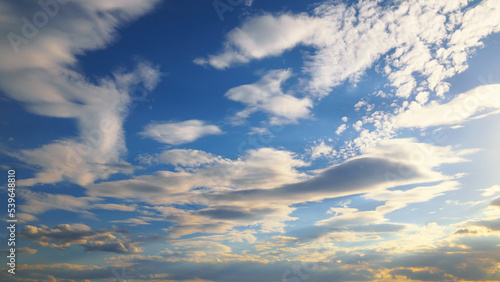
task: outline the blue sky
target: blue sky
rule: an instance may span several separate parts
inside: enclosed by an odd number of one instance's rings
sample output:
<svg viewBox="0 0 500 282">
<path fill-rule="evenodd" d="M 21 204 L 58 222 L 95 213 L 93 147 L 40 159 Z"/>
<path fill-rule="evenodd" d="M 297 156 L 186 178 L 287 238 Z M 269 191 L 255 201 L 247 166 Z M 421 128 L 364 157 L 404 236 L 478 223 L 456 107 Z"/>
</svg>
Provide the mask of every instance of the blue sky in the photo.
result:
<svg viewBox="0 0 500 282">
<path fill-rule="evenodd" d="M 500 156 L 500 98 L 500 19 L 500 3 L 495 0 L 469 1 L 277 1 L 168 1 L 164 0 L 92 1 L 0 1 L 0 104 L 0 163 L 3 170 L 15 169 L 17 178 L 18 264 L 15 276 L 2 269 L 1 281 L 340 281 L 500 281 L 500 178 L 497 172 Z M 2 253 L 8 254 L 5 233 L 1 239 Z M 7 196 L 4 192 L 0 198 L 6 207 Z"/>
</svg>

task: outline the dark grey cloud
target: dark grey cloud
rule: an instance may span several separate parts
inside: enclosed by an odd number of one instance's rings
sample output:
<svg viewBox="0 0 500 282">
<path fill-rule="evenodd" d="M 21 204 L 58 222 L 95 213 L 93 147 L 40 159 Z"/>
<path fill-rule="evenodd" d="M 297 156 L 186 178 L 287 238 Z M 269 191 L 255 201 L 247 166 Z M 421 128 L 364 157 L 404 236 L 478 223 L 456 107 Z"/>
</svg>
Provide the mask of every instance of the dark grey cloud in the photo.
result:
<svg viewBox="0 0 500 282">
<path fill-rule="evenodd" d="M 478 226 L 482 226 L 486 227 L 492 231 L 500 231 L 500 216 L 499 218 L 493 219 L 487 219 L 470 221 L 469 224 Z"/>
<path fill-rule="evenodd" d="M 129 231 L 118 229 L 101 229 L 93 230 L 88 226 L 81 224 L 60 224 L 52 228 L 42 227 L 38 227 L 30 225 L 24 226 L 19 233 L 20 237 L 31 240 L 43 246 L 49 246 L 53 248 L 65 249 L 72 245 L 79 245 L 83 247 L 86 252 L 97 251 L 112 252 L 122 254 L 136 253 L 141 251 L 135 245 L 141 241 L 132 241 L 122 236 Z"/>
<path fill-rule="evenodd" d="M 196 214 L 209 217 L 213 219 L 232 220 L 255 220 L 262 219 L 266 215 L 276 212 L 276 210 L 271 208 L 261 208 L 247 209 L 239 207 L 227 206 L 219 206 L 221 207 L 209 208 L 197 211 Z"/>
<path fill-rule="evenodd" d="M 147 281 L 152 280 L 159 281 L 153 276 L 159 274 L 168 274 L 167 280 L 180 281 L 202 279 L 210 281 L 225 282 L 240 281 L 244 282 L 263 281 L 288 281 L 326 281 L 332 282 L 353 281 L 362 281 L 373 276 L 368 270 L 362 270 L 356 273 L 349 269 L 343 270 L 336 264 L 319 264 L 323 269 L 317 269 L 311 264 L 304 264 L 296 262 L 261 263 L 255 262 L 242 262 L 220 263 L 216 264 L 208 263 L 172 262 L 158 261 L 154 259 L 135 258 L 130 261 L 134 264 L 125 268 L 117 266 L 105 266 L 101 267 L 64 264 L 41 266 L 32 266 L 19 271 L 13 279 L 4 271 L 0 274 L 1 281 L 21 281 L 21 279 L 33 279 L 37 281 L 42 281 L 48 279 L 50 275 L 59 281 L 66 281 L 71 279 L 80 281 L 86 279 L 93 281 L 100 279 L 115 279 L 114 273 L 123 274 L 127 276 Z M 298 280 L 302 277 L 306 280 Z"/>
<path fill-rule="evenodd" d="M 442 271 L 437 272 L 425 270 L 402 269 L 397 269 L 389 272 L 392 275 L 398 275 L 402 276 L 416 280 L 429 281 L 442 281 L 447 278 L 446 277 L 444 272 Z"/>
<path fill-rule="evenodd" d="M 357 232 L 376 233 L 392 233 L 399 232 L 406 228 L 406 224 L 390 223 L 384 223 L 382 224 L 372 224 L 364 225 L 352 226 L 348 227 L 348 230 Z M 335 230 L 335 228 L 332 229 Z"/>
<path fill-rule="evenodd" d="M 500 197 L 498 197 L 493 200 L 492 201 L 490 204 L 492 206 L 496 206 L 500 207 Z"/>
<path fill-rule="evenodd" d="M 469 247 L 469 249 L 465 249 L 458 247 L 446 246 L 427 251 L 421 251 L 410 254 L 394 255 L 390 255 L 391 260 L 379 262 L 381 267 L 386 267 L 390 269 L 401 267 L 408 268 L 426 268 L 426 267 L 438 269 L 444 273 L 451 275 L 458 279 L 462 279 L 468 281 L 474 281 L 485 280 L 496 281 L 500 280 L 500 272 L 487 273 L 484 269 L 496 269 L 496 264 L 500 259 L 499 247 L 494 247 L 500 243 L 499 238 L 491 238 L 485 241 L 480 237 L 465 236 L 471 237 L 456 243 L 463 244 Z M 415 278 L 415 273 L 406 273 Z"/>
<path fill-rule="evenodd" d="M 67 224 L 60 224 L 51 229 L 47 228 L 39 228 L 30 225 L 24 226 L 21 230 L 19 234 L 21 237 L 29 239 L 40 242 L 47 242 L 54 241 L 62 245 L 74 242 L 88 238 L 98 234 L 97 232 L 90 229 L 83 225 L 76 225 L 72 226 Z"/>
<path fill-rule="evenodd" d="M 484 269 L 493 269 L 500 258 L 500 252 L 493 250 L 489 252 L 478 252 L 475 246 L 471 244 L 472 248 L 468 250 L 455 247 L 439 248 L 433 250 L 416 252 L 404 254 L 392 254 L 388 252 L 372 250 L 365 250 L 351 253 L 340 251 L 333 253 L 329 262 L 307 263 L 296 261 L 284 261 L 265 263 L 250 261 L 239 261 L 211 263 L 184 261 L 165 261 L 171 257 L 167 254 L 160 256 L 144 256 L 134 255 L 121 257 L 118 261 L 132 264 L 125 269 L 117 266 L 104 266 L 100 267 L 64 264 L 43 266 L 28 266 L 15 277 L 23 280 L 27 278 L 39 281 L 46 279 L 49 275 L 55 277 L 59 281 L 70 279 L 80 280 L 87 279 L 92 280 L 113 278 L 113 271 L 144 280 L 155 280 L 154 276 L 158 274 L 168 274 L 168 280 L 179 281 L 201 279 L 220 282 L 229 282 L 240 281 L 244 282 L 263 281 L 327 281 L 332 282 L 355 281 L 371 281 L 376 279 L 375 274 L 378 270 L 389 269 L 394 278 L 398 275 L 413 279 L 427 281 L 441 281 L 449 277 L 474 281 L 485 280 L 496 281 L 500 280 L 500 273 L 488 273 Z M 416 268 L 433 268 L 433 272 Z M 0 276 L 0 280 L 5 276 L 4 272 Z"/>
<path fill-rule="evenodd" d="M 121 254 L 135 253 L 138 252 L 136 247 L 131 244 L 132 243 L 114 242 L 89 242 L 87 243 L 82 245 L 82 246 L 86 252 L 99 251 L 107 252 L 111 252 Z"/>
<path fill-rule="evenodd" d="M 430 182 L 435 179 L 427 172 L 416 166 L 412 166 L 406 163 L 375 157 L 365 157 L 351 160 L 341 164 L 333 166 L 308 180 L 302 182 L 286 185 L 273 189 L 253 189 L 234 191 L 211 195 L 208 196 L 216 201 L 258 201 L 263 200 L 277 202 L 301 202 L 319 200 L 326 198 L 331 198 L 364 193 L 381 186 L 386 187 L 401 185 L 408 183 Z"/>
<path fill-rule="evenodd" d="M 467 228 L 462 228 L 458 230 L 454 233 L 457 234 L 476 234 L 479 232 L 476 230 L 471 230 Z"/>
</svg>

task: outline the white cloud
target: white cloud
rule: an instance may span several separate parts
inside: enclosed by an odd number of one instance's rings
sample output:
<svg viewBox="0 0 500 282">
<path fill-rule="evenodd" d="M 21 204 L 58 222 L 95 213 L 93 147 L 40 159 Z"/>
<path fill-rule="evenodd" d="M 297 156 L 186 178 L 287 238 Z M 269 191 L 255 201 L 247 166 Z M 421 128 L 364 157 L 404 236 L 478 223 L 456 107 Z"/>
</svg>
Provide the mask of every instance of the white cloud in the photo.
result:
<svg viewBox="0 0 500 282">
<path fill-rule="evenodd" d="M 246 109 L 237 113 L 234 118 L 237 123 L 250 116 L 253 112 L 261 111 L 270 115 L 270 123 L 274 125 L 278 125 L 286 123 L 296 123 L 298 119 L 310 118 L 310 109 L 312 106 L 312 101 L 307 98 L 297 98 L 289 94 L 283 93 L 281 87 L 284 82 L 290 78 L 292 74 L 291 70 L 275 70 L 267 72 L 259 81 L 254 83 L 235 87 L 227 91 L 225 95 L 228 99 L 246 104 Z"/>
<path fill-rule="evenodd" d="M 495 185 L 488 188 L 482 189 L 480 190 L 483 191 L 484 191 L 481 195 L 485 197 L 487 197 L 495 195 L 495 194 L 500 192 L 500 185 Z"/>
<path fill-rule="evenodd" d="M 25 223 L 31 221 L 39 221 L 39 219 L 35 216 L 31 214 L 25 213 L 17 213 L 16 216 L 20 222 Z"/>
<path fill-rule="evenodd" d="M 338 135 L 342 134 L 347 128 L 347 125 L 346 124 L 342 124 L 337 128 L 338 129 L 334 132 Z"/>
<path fill-rule="evenodd" d="M 363 122 L 360 120 L 359 120 L 354 124 L 352 125 L 355 130 L 359 132 L 360 131 L 364 128 L 361 127 L 363 126 Z"/>
<path fill-rule="evenodd" d="M 96 209 L 111 210 L 120 211 L 124 211 L 131 212 L 136 210 L 136 206 L 134 205 L 115 204 L 111 203 L 106 203 L 108 204 L 95 204 L 91 206 L 91 208 Z"/>
<path fill-rule="evenodd" d="M 286 13 L 274 16 L 269 14 L 253 17 L 228 33 L 224 48 L 220 53 L 195 60 L 200 64 L 207 64 L 220 69 L 228 68 L 236 64 L 278 55 L 297 46 L 304 45 L 311 46 L 317 50 L 305 61 L 305 71 L 312 77 L 305 88 L 312 94 L 322 96 L 328 94 L 333 88 L 349 78 L 355 79 L 382 57 L 385 61 L 384 69 L 398 96 L 409 97 L 417 86 L 416 75 L 424 76 L 424 82 L 419 85 L 441 96 L 450 86 L 443 80 L 463 71 L 467 68 L 466 60 L 472 49 L 481 46 L 481 40 L 488 35 L 500 31 L 500 24 L 496 17 L 500 9 L 500 3 L 495 0 L 486 0 L 468 9 L 464 9 L 470 1 L 449 1 L 417 1 L 401 2 L 396 6 L 381 5 L 376 1 L 364 1 L 350 5 L 334 2 L 327 2 L 320 5 L 310 14 L 294 14 Z"/>
<path fill-rule="evenodd" d="M 254 244 L 257 240 L 257 238 L 253 235 L 257 232 L 253 230 L 247 230 L 243 231 L 231 231 L 225 234 L 221 235 L 215 235 L 201 236 L 197 237 L 197 240 L 210 240 L 221 241 L 238 242 L 242 242 L 245 240 L 250 243 Z"/>
<path fill-rule="evenodd" d="M 410 138 L 398 138 L 396 139 L 384 140 L 375 147 L 366 148 L 363 152 L 364 156 L 383 157 L 400 161 L 409 164 L 414 167 L 424 167 L 429 169 L 440 166 L 441 164 L 466 162 L 468 160 L 464 157 L 477 151 L 476 149 L 464 149 L 457 151 L 450 146 L 443 147 L 425 143 L 419 143 Z M 402 172 L 403 174 L 412 172 Z"/>
<path fill-rule="evenodd" d="M 270 241 L 256 245 L 253 247 L 258 251 L 275 248 L 276 247 L 280 247 L 291 244 L 295 244 L 299 242 L 299 239 L 294 237 L 284 236 L 275 236 L 271 237 Z"/>
<path fill-rule="evenodd" d="M 434 101 L 428 102 L 424 105 L 415 101 L 411 102 L 405 101 L 402 107 L 397 108 L 393 113 L 389 113 L 381 111 L 376 111 L 367 116 L 363 117 L 361 122 L 366 125 L 371 124 L 376 128 L 371 131 L 358 127 L 361 132 L 359 136 L 345 145 L 338 149 L 339 155 L 345 158 L 357 155 L 361 149 L 361 151 L 369 147 L 372 147 L 385 140 L 392 138 L 396 135 L 398 129 L 405 128 L 419 128 L 423 129 L 431 127 L 446 126 L 453 128 L 460 128 L 461 124 L 470 120 L 483 118 L 490 115 L 500 113 L 500 100 L 497 95 L 500 91 L 500 86 L 497 84 L 486 84 L 460 94 L 448 101 L 443 103 Z"/>
<path fill-rule="evenodd" d="M 150 224 L 149 221 L 164 221 L 164 218 L 159 218 L 140 216 L 142 217 L 136 218 L 132 218 L 121 220 L 117 220 L 111 221 L 109 222 L 118 223 L 123 223 L 135 226 L 140 225 L 148 225 Z"/>
<path fill-rule="evenodd" d="M 52 183 L 65 180 L 82 185 L 90 183 L 98 179 L 104 179 L 115 172 L 131 172 L 134 168 L 123 160 L 126 150 L 122 126 L 131 98 L 129 94 L 133 86 L 143 82 L 147 90 L 151 90 L 158 82 L 159 72 L 157 67 L 147 63 L 140 63 L 132 73 L 114 73 L 113 77 L 99 78 L 97 83 L 92 83 L 85 77 L 74 70 L 78 55 L 82 55 L 87 51 L 103 48 L 116 38 L 116 29 L 125 23 L 135 19 L 152 9 L 157 1 L 130 1 L 122 2 L 114 1 L 104 4 L 99 1 L 71 2 L 64 5 L 56 3 L 57 8 L 50 17 L 36 2 L 15 2 L 3 3 L 3 9 L 11 11 L 0 18 L 3 33 L 8 34 L 0 39 L 0 88 L 8 97 L 21 103 L 29 111 L 35 114 L 52 117 L 75 119 L 78 126 L 79 135 L 69 139 L 59 140 L 34 149 L 25 149 L 11 154 L 39 170 L 32 179 L 20 181 L 25 186 L 41 183 Z M 41 13 L 45 14 L 49 22 L 41 25 Z"/>
<path fill-rule="evenodd" d="M 217 157 L 217 161 L 204 162 L 202 165 L 200 161 L 192 162 L 183 158 L 192 153 L 198 156 L 207 157 L 213 154 L 187 150 L 179 151 L 184 165 L 189 166 L 187 170 L 181 169 L 177 171 L 159 171 L 152 175 L 137 176 L 131 179 L 88 185 L 89 194 L 96 197 L 137 198 L 156 204 L 186 203 L 197 198 L 197 192 L 191 189 L 203 187 L 208 188 L 208 192 L 218 190 L 222 191 L 234 187 L 241 189 L 269 189 L 286 184 L 293 183 L 307 175 L 299 172 L 295 168 L 307 166 L 305 162 L 297 158 L 294 153 L 268 148 L 262 148 L 257 150 L 249 150 L 246 154 L 235 160 L 224 159 Z M 194 167 L 189 167 L 192 165 L 201 165 Z M 207 190 L 200 190 L 201 194 Z"/>
<path fill-rule="evenodd" d="M 360 110 L 360 108 L 368 104 L 367 103 L 367 102 L 363 100 L 360 101 L 354 105 L 355 110 L 358 111 Z"/>
<path fill-rule="evenodd" d="M 90 212 L 86 211 L 92 203 L 96 201 L 96 199 L 91 197 L 75 197 L 70 195 L 56 194 L 52 194 L 37 192 L 33 192 L 26 189 L 20 192 L 20 197 L 27 203 L 20 208 L 24 212 L 31 214 L 40 214 L 55 209 L 64 210 L 81 214 L 92 215 Z"/>
<path fill-rule="evenodd" d="M 168 229 L 170 236 L 177 237 L 197 232 L 216 233 L 223 233 L 236 226 L 259 225 L 262 232 L 281 232 L 285 226 L 284 221 L 294 219 L 289 216 L 293 209 L 282 205 L 271 208 L 266 202 L 254 203 L 250 206 L 246 204 L 240 205 L 229 202 L 225 204 L 218 201 L 211 200 L 208 196 L 218 191 L 256 189 L 270 189 L 298 181 L 306 175 L 297 172 L 295 168 L 307 165 L 303 161 L 296 159 L 292 153 L 268 148 L 264 148 L 257 150 L 252 150 L 237 160 L 205 163 L 200 167 L 191 167 L 188 171 L 180 170 L 176 172 L 160 171 L 153 175 L 140 176 L 127 180 L 100 183 L 88 186 L 88 194 L 97 197 L 108 197 L 124 199 L 138 199 L 153 205 L 167 217 L 163 219 L 177 224 Z M 170 205 L 173 204 L 187 204 L 204 206 L 199 210 L 184 211 L 168 207 L 162 209 L 159 205 Z M 136 224 L 141 222 L 134 220 L 129 222 Z M 144 222 L 148 220 L 138 218 Z"/>
<path fill-rule="evenodd" d="M 172 247 L 164 251 L 163 250 L 163 255 L 168 258 L 169 261 L 183 261 L 204 262 L 219 263 L 229 261 L 231 260 L 232 251 L 231 248 L 218 242 L 197 239 L 189 240 L 180 240 L 172 241 Z M 200 281 L 204 282 L 204 280 Z"/>
<path fill-rule="evenodd" d="M 142 135 L 153 139 L 161 143 L 164 143 L 172 145 L 178 145 L 192 142 L 207 135 L 218 135 L 223 133 L 219 127 L 215 125 L 210 125 L 200 120 L 189 120 L 181 122 L 177 122 L 155 123 L 147 125 L 143 132 L 139 133 Z"/>
<path fill-rule="evenodd" d="M 115 73 L 115 79 L 102 79 L 100 85 L 96 85 L 86 82 L 85 78 L 71 71 L 55 74 L 43 71 L 27 71 L 21 76 L 17 76 L 5 84 L 11 89 L 6 92 L 20 95 L 15 98 L 24 102 L 28 110 L 37 114 L 54 117 L 72 118 L 77 120 L 80 134 L 77 138 L 60 140 L 47 144 L 35 149 L 26 149 L 10 154 L 25 162 L 43 169 L 34 178 L 23 181 L 23 185 L 33 185 L 37 183 L 51 183 L 66 180 L 83 185 L 90 183 L 98 179 L 105 179 L 111 174 L 118 172 L 130 173 L 134 168 L 124 161 L 123 157 L 127 150 L 125 145 L 124 134 L 122 127 L 124 119 L 128 112 L 128 105 L 132 100 L 129 94 L 133 86 L 143 81 L 141 74 L 146 71 L 158 74 L 158 71 L 148 64 L 141 63 L 133 73 Z M 44 93 L 44 95 L 32 95 L 32 93 Z M 147 76 L 145 80 L 152 80 Z M 152 81 L 148 83 L 154 86 Z"/>
<path fill-rule="evenodd" d="M 93 1 L 78 2 L 70 1 L 66 4 L 56 3 L 56 12 L 49 16 L 45 25 L 39 23 L 39 19 L 35 19 L 35 15 L 47 15 L 46 10 L 39 6 L 37 2 L 29 2 L 25 3 L 15 2 L 3 3 L 2 9 L 9 12 L 2 14 L 2 29 L 6 35 L 2 37 L 0 59 L 3 63 L 0 70 L 8 72 L 31 69 L 60 70 L 62 66 L 75 63 L 77 55 L 89 50 L 101 49 L 117 38 L 117 28 L 149 12 L 159 1 L 155 0 L 140 1 L 136 0 L 126 1 L 109 1 L 105 2 L 92 0 Z M 14 56 L 17 49 L 19 56 Z M 26 21 L 20 20 L 25 17 Z"/>
<path fill-rule="evenodd" d="M 451 179 L 451 177 L 443 175 L 434 169 L 446 163 L 455 163 L 467 161 L 463 156 L 476 150 L 464 150 L 456 152 L 449 147 L 441 147 L 423 143 L 418 143 L 411 139 L 396 139 L 386 141 L 377 147 L 367 150 L 364 154 L 337 165 L 325 169 L 316 175 L 300 182 L 285 185 L 271 189 L 256 189 L 249 191 L 223 191 L 217 196 L 212 196 L 219 201 L 228 201 L 234 204 L 236 202 L 261 201 L 291 204 L 310 201 L 316 201 L 328 198 L 333 198 L 379 190 L 403 185 L 442 181 Z"/>
<path fill-rule="evenodd" d="M 139 200 L 150 204 L 163 215 L 163 219 L 176 224 L 165 230 L 174 238 L 198 232 L 205 233 L 225 233 L 236 227 L 253 226 L 259 225 L 258 232 L 282 232 L 286 226 L 286 221 L 295 220 L 289 215 L 296 209 L 291 206 L 295 204 L 365 193 L 367 197 L 379 200 L 384 196 L 389 202 L 370 218 L 381 224 L 385 224 L 384 214 L 390 210 L 401 208 L 403 202 L 421 202 L 439 195 L 453 185 L 439 184 L 433 188 L 426 187 L 407 191 L 391 190 L 397 186 L 445 181 L 450 184 L 453 177 L 444 175 L 437 170 L 442 164 L 464 162 L 464 155 L 473 152 L 469 150 L 454 151 L 449 147 L 441 147 L 416 142 L 412 139 L 397 139 L 387 141 L 374 148 L 368 150 L 360 156 L 318 171 L 312 171 L 308 174 L 297 172 L 297 168 L 309 165 L 298 159 L 290 152 L 266 148 L 250 151 L 239 159 L 205 163 L 199 167 L 191 167 L 187 170 L 181 169 L 175 172 L 161 171 L 151 175 L 138 176 L 133 179 L 99 183 L 87 186 L 87 191 L 90 196 L 98 198 L 105 197 Z M 403 227 L 400 225 L 390 224 L 358 228 L 382 230 L 395 230 Z M 183 204 L 200 206 L 192 210 L 180 210 L 166 205 Z M 137 224 L 141 222 L 135 220 L 128 223 Z M 149 220 L 138 218 L 146 224 Z"/>
<path fill-rule="evenodd" d="M 309 13 L 295 14 L 291 13 L 269 14 L 252 17 L 228 33 L 222 51 L 197 61 L 222 69 L 253 60 L 280 55 L 288 50 L 305 45 L 315 49 L 305 56 L 302 70 L 309 78 L 301 78 L 305 98 L 322 97 L 330 93 L 334 87 L 349 79 L 355 81 L 368 69 L 377 64 L 375 69 L 382 69 L 397 96 L 403 98 L 392 102 L 391 106 L 396 108 L 393 113 L 376 110 L 363 100 L 371 114 L 362 118 L 361 122 L 366 125 L 373 124 L 375 131 L 356 126 L 360 136 L 339 149 L 339 155 L 347 159 L 358 154 L 360 149 L 375 145 L 382 140 L 394 137 L 400 125 L 394 117 L 408 108 L 415 109 L 433 104 L 433 97 L 441 96 L 449 90 L 447 79 L 467 69 L 467 59 L 482 43 L 486 36 L 500 31 L 500 23 L 495 16 L 500 10 L 500 1 L 486 0 L 473 4 L 469 1 L 449 1 L 413 1 L 399 2 L 395 5 L 385 5 L 377 1 L 364 1 L 350 5 L 329 1 L 319 5 Z M 392 99 L 394 95 L 380 92 L 375 96 Z M 408 127 L 413 123 L 418 123 L 417 118 L 408 119 Z M 290 35 L 295 30 L 299 30 L 296 34 Z"/>
<path fill-rule="evenodd" d="M 325 144 L 323 140 L 318 144 L 313 146 L 309 149 L 308 150 L 311 156 L 311 160 L 314 160 L 321 157 L 332 157 L 336 155 L 336 152 L 332 146 L 329 146 Z"/>
<path fill-rule="evenodd" d="M 359 111 L 362 107 L 365 107 L 366 112 L 370 112 L 375 108 L 375 104 L 369 104 L 366 100 L 365 102 L 364 98 L 359 101 L 359 102 L 354 105 L 355 111 Z"/>
<path fill-rule="evenodd" d="M 415 98 L 415 100 L 421 104 L 422 105 L 423 105 L 428 101 L 429 97 L 429 92 L 420 92 Z"/>
<path fill-rule="evenodd" d="M 402 128 L 408 128 L 412 127 L 423 128 L 445 125 L 456 125 L 475 118 L 480 118 L 491 114 L 500 113 L 500 84 L 493 84 L 480 86 L 457 96 L 447 103 L 441 104 L 435 101 L 430 103 L 425 106 L 415 103 L 411 103 L 408 109 L 395 117 L 395 121 L 396 125 Z"/>
<path fill-rule="evenodd" d="M 202 165 L 211 164 L 218 162 L 222 162 L 223 160 L 221 157 L 213 155 L 213 154 L 198 150 L 186 149 L 174 149 L 165 151 L 156 156 L 156 161 L 160 163 L 164 163 L 171 164 L 176 166 L 193 167 L 197 167 Z"/>
<path fill-rule="evenodd" d="M 251 127 L 251 131 L 247 134 L 252 135 L 257 135 L 255 134 L 262 136 L 266 135 L 270 135 L 272 134 L 269 130 L 268 128 L 264 127 Z"/>
<path fill-rule="evenodd" d="M 32 214 L 42 214 L 48 211 L 55 210 L 62 210 L 76 213 L 87 217 L 94 218 L 94 214 L 88 210 L 92 209 L 97 209 L 119 211 L 130 212 L 138 210 L 135 204 L 127 204 L 99 203 L 102 199 L 91 197 L 77 197 L 69 195 L 59 194 L 52 194 L 40 192 L 34 192 L 26 189 L 19 193 L 19 195 L 26 203 L 21 209 L 26 220 L 32 220 L 37 219 Z"/>
</svg>

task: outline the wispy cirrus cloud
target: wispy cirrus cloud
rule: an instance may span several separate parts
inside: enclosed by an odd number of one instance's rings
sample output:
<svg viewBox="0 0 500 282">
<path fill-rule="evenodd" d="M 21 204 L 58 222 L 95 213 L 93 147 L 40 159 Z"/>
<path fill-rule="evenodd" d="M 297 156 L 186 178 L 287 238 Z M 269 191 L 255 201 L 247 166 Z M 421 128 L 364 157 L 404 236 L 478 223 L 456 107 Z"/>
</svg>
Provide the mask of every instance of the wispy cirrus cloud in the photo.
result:
<svg viewBox="0 0 500 282">
<path fill-rule="evenodd" d="M 132 100 L 129 94 L 133 87 L 141 83 L 150 91 L 159 82 L 159 71 L 157 67 L 145 62 L 139 63 L 134 71 L 129 73 L 117 72 L 107 77 L 101 77 L 94 83 L 77 71 L 78 56 L 88 51 L 103 48 L 117 38 L 117 28 L 151 10 L 158 1 L 129 1 L 121 3 L 115 2 L 104 4 L 98 1 L 74 2 L 67 3 L 53 2 L 49 8 L 50 18 L 37 2 L 19 1 L 1 4 L 11 12 L 1 17 L 2 32 L 8 33 L 0 41 L 0 59 L 3 63 L 0 67 L 0 88 L 7 97 L 20 103 L 30 112 L 43 116 L 72 119 L 76 121 L 79 131 L 78 136 L 58 140 L 33 149 L 25 149 L 9 154 L 35 167 L 38 171 L 33 178 L 22 180 L 23 185 L 30 186 L 37 184 L 54 183 L 65 180 L 82 185 L 90 183 L 98 179 L 104 179 L 116 172 L 131 172 L 134 168 L 122 159 L 127 150 L 123 134 L 123 123 L 128 111 L 128 105 Z M 42 13 L 50 23 L 40 24 Z"/>
</svg>

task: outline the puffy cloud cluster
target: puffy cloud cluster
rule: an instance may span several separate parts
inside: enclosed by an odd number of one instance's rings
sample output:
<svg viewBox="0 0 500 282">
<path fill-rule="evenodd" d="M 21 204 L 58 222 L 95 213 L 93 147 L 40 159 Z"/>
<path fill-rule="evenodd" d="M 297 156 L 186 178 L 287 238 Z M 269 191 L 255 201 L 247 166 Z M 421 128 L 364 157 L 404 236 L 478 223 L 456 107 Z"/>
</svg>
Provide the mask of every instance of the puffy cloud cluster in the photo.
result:
<svg viewBox="0 0 500 282">
<path fill-rule="evenodd" d="M 223 69 L 253 60 L 280 55 L 288 50 L 302 45 L 314 47 L 315 51 L 305 62 L 305 71 L 312 77 L 305 88 L 311 93 L 321 96 L 328 94 L 333 88 L 349 78 L 355 79 L 382 58 L 385 62 L 384 73 L 395 88 L 398 96 L 409 97 L 417 87 L 428 89 L 440 95 L 447 91 L 449 86 L 444 80 L 467 69 L 467 58 L 473 48 L 483 46 L 481 41 L 487 35 L 500 31 L 500 24 L 496 17 L 500 9 L 499 2 L 492 0 L 483 1 L 468 9 L 464 9 L 472 1 L 421 1 L 415 0 L 399 2 L 392 6 L 373 1 L 362 1 L 350 5 L 341 3 L 328 1 L 319 5 L 309 14 L 303 13 L 299 14 L 283 13 L 278 15 L 266 14 L 249 18 L 240 26 L 228 32 L 224 49 L 219 53 L 194 60 L 199 64 L 208 64 L 219 69 Z M 417 84 L 416 73 L 425 79 Z"/>
</svg>

